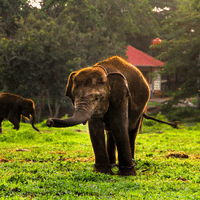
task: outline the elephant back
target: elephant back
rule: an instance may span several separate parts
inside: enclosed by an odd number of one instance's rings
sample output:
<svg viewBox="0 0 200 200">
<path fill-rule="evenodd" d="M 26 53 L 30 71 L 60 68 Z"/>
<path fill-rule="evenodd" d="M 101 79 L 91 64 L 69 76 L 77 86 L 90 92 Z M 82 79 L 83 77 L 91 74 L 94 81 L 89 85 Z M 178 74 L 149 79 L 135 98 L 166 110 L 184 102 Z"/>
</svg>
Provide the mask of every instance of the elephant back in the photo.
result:
<svg viewBox="0 0 200 200">
<path fill-rule="evenodd" d="M 94 67 L 99 67 L 103 68 L 107 75 L 112 74 L 119 74 L 124 79 L 127 86 L 130 98 L 130 102 L 131 110 L 133 110 L 137 108 L 138 112 L 144 108 L 149 98 L 150 93 L 149 89 L 149 85 L 145 78 L 139 69 L 126 61 L 122 58 L 118 56 L 114 56 L 105 60 L 94 65 Z"/>
<path fill-rule="evenodd" d="M 149 85 L 145 78 L 139 69 L 126 61 L 122 58 L 118 56 L 114 56 L 109 58 L 108 59 L 101 62 L 99 62 L 93 66 L 98 66 L 102 68 L 103 68 L 107 75 L 111 74 L 116 73 L 120 74 L 124 79 L 126 79 L 129 89 L 132 95 L 142 96 L 143 97 L 148 99 L 149 97 Z"/>
</svg>

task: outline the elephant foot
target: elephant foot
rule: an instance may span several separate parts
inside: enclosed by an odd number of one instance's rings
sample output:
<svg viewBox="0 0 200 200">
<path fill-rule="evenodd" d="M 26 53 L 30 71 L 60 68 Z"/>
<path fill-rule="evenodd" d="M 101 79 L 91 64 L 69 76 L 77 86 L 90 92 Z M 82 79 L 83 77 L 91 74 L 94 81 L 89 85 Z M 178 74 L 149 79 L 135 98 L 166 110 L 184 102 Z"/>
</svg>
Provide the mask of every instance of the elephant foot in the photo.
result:
<svg viewBox="0 0 200 200">
<path fill-rule="evenodd" d="M 98 172 L 108 174 L 113 175 L 113 173 L 111 169 L 111 166 L 109 165 L 99 165 L 95 164 L 94 167 L 95 165 L 95 170 L 94 168 L 93 172 Z"/>
<path fill-rule="evenodd" d="M 127 166 L 119 166 L 119 170 L 117 174 L 117 175 L 126 176 L 131 176 L 129 175 L 136 176 L 137 175 L 135 167 L 135 165 L 133 165 L 129 167 Z"/>
</svg>

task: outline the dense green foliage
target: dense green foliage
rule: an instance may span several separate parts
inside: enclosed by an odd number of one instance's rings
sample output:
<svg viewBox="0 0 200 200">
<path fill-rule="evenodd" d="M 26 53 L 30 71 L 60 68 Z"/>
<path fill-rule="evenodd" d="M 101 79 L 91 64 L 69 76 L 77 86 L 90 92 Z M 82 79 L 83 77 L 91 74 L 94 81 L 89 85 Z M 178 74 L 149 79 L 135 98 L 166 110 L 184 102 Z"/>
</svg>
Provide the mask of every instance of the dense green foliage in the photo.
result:
<svg viewBox="0 0 200 200">
<path fill-rule="evenodd" d="M 32 7 L 27 0 L 0 0 L 0 91 L 6 91 L 30 98 L 34 98 L 39 119 L 46 103 L 48 106 L 50 116 L 58 116 L 60 106 L 69 102 L 64 97 L 65 86 L 67 82 L 67 78 L 70 72 L 85 67 L 90 66 L 99 61 L 114 55 L 126 57 L 126 49 L 127 45 L 131 45 L 141 50 L 154 56 L 161 55 L 158 57 L 165 62 L 163 73 L 167 74 L 167 84 L 169 89 L 174 92 L 173 98 L 178 99 L 188 97 L 197 93 L 200 86 L 197 82 L 199 81 L 200 72 L 198 62 L 200 51 L 200 31 L 199 27 L 200 19 L 200 9 L 198 0 L 170 0 L 166 2 L 154 0 L 103 0 L 41 0 L 41 8 Z M 152 41 L 155 37 L 160 37 L 163 41 L 154 49 L 150 48 Z"/>
<path fill-rule="evenodd" d="M 168 75 L 168 83 L 169 89 L 176 92 L 173 96 L 174 100 L 177 99 L 189 97 L 197 93 L 200 88 L 199 82 L 200 72 L 200 15 L 200 5 L 198 0 L 193 1 L 185 1 L 180 4 L 179 9 L 175 11 L 171 12 L 170 16 L 166 18 L 163 22 L 161 34 L 165 40 L 160 45 L 162 53 L 161 53 L 160 57 L 165 63 L 163 72 Z"/>
<path fill-rule="evenodd" d="M 5 199 L 106 199 L 183 199 L 200 199 L 200 190 L 199 192 L 200 176 L 199 166 L 200 152 L 199 147 L 200 141 L 200 137 L 199 133 L 200 123 L 193 127 L 187 127 L 181 126 L 181 129 L 174 129 L 166 125 L 159 124 L 150 120 L 145 120 L 142 133 L 137 136 L 136 143 L 136 164 L 137 176 L 133 177 L 128 177 L 114 176 L 92 172 L 94 161 L 94 157 L 92 147 L 86 126 L 81 125 L 71 128 L 47 128 L 44 121 L 36 126 L 42 131 L 39 133 L 34 131 L 29 124 L 21 123 L 21 129 L 18 131 L 12 129 L 12 125 L 6 121 L 3 122 L 3 127 L 4 134 L 0 135 L 0 140 L 1 144 L 0 151 L 0 198 Z M 117 173 L 117 168 L 113 168 L 113 172 Z M 160 114 L 158 118 L 164 118 Z"/>
<path fill-rule="evenodd" d="M 82 67 L 86 67 L 114 55 L 126 56 L 126 41 L 129 35 L 134 36 L 141 33 L 145 37 L 155 35 L 155 30 L 156 24 L 152 15 L 153 11 L 147 1 L 115 1 L 111 0 L 103 1 L 57 0 L 58 1 L 46 0 L 42 1 L 41 5 L 41 9 L 33 8 L 24 0 L 14 2 L 10 0 L 2 3 L 4 10 L 0 9 L 0 15 L 2 22 L 0 26 L 0 90 L 6 91 L 30 98 L 37 97 L 36 108 L 39 115 L 39 121 L 44 104 L 48 102 L 50 116 L 57 116 L 59 109 L 63 102 L 64 93 L 69 73 Z M 12 21 L 12 30 L 9 25 L 8 21 Z M 5 27 L 9 28 L 10 33 L 5 30 Z M 141 24 L 145 24 L 145 27 Z"/>
</svg>

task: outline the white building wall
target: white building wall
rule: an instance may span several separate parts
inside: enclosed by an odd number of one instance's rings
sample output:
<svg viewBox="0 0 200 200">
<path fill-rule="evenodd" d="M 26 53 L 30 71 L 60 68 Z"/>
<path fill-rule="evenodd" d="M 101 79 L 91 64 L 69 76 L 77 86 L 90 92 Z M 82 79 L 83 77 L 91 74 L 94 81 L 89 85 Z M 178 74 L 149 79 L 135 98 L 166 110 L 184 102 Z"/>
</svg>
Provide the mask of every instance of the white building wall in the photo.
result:
<svg viewBox="0 0 200 200">
<path fill-rule="evenodd" d="M 156 91 L 157 89 L 157 91 L 161 90 L 161 76 L 159 72 L 159 70 L 155 71 L 155 73 L 156 75 L 153 82 L 153 90 Z"/>
</svg>

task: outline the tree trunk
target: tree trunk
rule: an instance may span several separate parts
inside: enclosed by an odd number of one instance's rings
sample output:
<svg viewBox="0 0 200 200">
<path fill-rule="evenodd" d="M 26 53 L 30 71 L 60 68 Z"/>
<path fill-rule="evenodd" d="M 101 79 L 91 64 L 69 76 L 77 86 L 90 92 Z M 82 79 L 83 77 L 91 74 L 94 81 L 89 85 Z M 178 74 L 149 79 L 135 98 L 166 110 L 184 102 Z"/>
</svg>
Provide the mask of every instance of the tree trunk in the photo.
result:
<svg viewBox="0 0 200 200">
<path fill-rule="evenodd" d="M 49 115 L 51 117 L 53 117 L 53 112 L 51 108 L 51 104 L 49 94 L 49 90 L 47 90 L 47 93 L 46 91 L 48 101 Z"/>
<path fill-rule="evenodd" d="M 60 105 L 62 104 L 58 103 L 58 100 L 56 100 L 55 105 L 55 112 L 54 117 L 57 118 L 58 118 L 59 114 Z"/>
<path fill-rule="evenodd" d="M 39 124 L 41 120 L 41 116 L 42 110 L 44 106 L 45 100 L 44 94 L 44 90 L 42 90 L 41 94 L 39 96 L 36 104 L 37 112 L 37 120 Z"/>
</svg>

